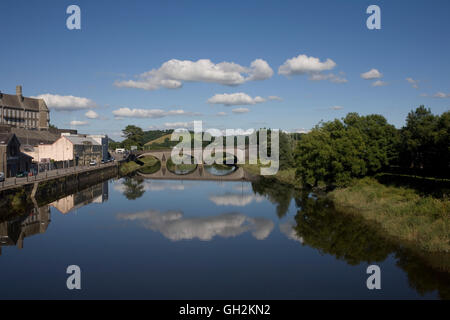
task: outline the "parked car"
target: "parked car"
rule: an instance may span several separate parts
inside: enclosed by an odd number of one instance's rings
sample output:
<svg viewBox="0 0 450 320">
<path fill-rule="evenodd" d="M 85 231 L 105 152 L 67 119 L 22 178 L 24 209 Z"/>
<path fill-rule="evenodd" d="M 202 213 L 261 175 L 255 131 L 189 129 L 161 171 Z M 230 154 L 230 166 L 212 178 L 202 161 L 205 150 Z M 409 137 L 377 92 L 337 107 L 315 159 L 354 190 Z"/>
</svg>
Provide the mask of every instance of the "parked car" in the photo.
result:
<svg viewBox="0 0 450 320">
<path fill-rule="evenodd" d="M 0 182 L 6 181 L 5 180 L 5 174 L 2 172 L 0 172 Z"/>
<path fill-rule="evenodd" d="M 21 178 L 26 177 L 28 176 L 28 172 L 24 171 L 20 172 L 19 171 L 16 175 L 17 178 Z"/>
<path fill-rule="evenodd" d="M 96 166 L 97 165 L 97 161 L 95 160 L 91 160 L 89 164 L 91 166 Z"/>
</svg>

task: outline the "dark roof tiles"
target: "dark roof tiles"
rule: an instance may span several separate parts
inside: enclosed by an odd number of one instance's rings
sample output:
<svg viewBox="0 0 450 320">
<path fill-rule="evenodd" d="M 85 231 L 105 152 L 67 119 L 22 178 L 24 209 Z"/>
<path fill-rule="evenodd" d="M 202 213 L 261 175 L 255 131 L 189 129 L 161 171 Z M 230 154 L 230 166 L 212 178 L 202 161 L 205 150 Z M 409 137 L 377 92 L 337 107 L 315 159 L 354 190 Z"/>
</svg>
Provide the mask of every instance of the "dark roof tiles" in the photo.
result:
<svg viewBox="0 0 450 320">
<path fill-rule="evenodd" d="M 3 92 L 0 96 L 0 106 L 10 107 L 23 108 L 30 110 L 38 111 L 40 110 L 40 106 L 45 106 L 44 108 L 48 110 L 47 106 L 43 100 L 34 98 L 26 97 L 22 97 L 15 95 L 7 94 L 3 94 Z M 42 101 L 41 104 L 40 103 L 40 101 Z"/>
</svg>

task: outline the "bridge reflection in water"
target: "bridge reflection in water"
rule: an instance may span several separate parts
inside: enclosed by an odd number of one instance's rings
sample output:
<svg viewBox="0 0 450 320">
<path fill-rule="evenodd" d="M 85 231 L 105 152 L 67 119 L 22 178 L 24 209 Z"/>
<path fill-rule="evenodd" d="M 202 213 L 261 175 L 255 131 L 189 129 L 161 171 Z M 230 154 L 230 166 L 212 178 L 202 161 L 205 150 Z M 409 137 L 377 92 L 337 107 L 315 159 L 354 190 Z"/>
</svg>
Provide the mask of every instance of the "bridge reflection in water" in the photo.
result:
<svg viewBox="0 0 450 320">
<path fill-rule="evenodd" d="M 211 173 L 206 170 L 204 166 L 198 165 L 196 169 L 189 173 L 185 174 L 177 174 L 170 171 L 165 166 L 161 166 L 161 169 L 155 173 L 149 174 L 142 173 L 138 171 L 138 175 L 150 179 L 180 180 L 197 180 L 220 181 L 250 181 L 254 179 L 253 175 L 247 173 L 243 168 L 239 167 L 231 173 L 224 175 L 216 175 Z"/>
<path fill-rule="evenodd" d="M 208 171 L 207 166 L 202 163 L 198 164 L 195 169 L 188 173 L 184 174 L 178 174 L 171 171 L 167 168 L 167 163 L 171 156 L 171 150 L 157 150 L 153 151 L 149 151 L 139 154 L 138 158 L 149 156 L 151 156 L 159 160 L 160 164 L 160 168 L 157 172 L 151 173 L 143 173 L 138 171 L 138 175 L 150 179 L 184 180 L 197 180 L 220 181 L 250 181 L 255 179 L 255 176 L 248 173 L 242 167 L 236 166 L 236 170 L 230 171 L 230 173 L 219 175 L 214 174 Z M 234 161 L 244 163 L 248 155 L 248 150 L 243 150 L 235 148 L 232 150 L 228 150 L 224 148 L 223 153 L 235 156 L 234 157 Z M 195 159 L 198 157 L 198 153 L 203 151 L 194 149 L 190 152 L 185 153 Z"/>
</svg>

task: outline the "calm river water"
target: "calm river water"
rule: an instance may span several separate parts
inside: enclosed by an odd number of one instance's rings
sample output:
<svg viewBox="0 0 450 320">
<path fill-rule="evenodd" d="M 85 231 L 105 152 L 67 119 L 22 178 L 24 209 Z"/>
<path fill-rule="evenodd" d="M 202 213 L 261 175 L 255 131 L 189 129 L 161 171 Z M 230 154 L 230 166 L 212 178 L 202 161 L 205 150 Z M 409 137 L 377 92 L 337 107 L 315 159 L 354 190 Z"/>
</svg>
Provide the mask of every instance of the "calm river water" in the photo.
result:
<svg viewBox="0 0 450 320">
<path fill-rule="evenodd" d="M 0 298 L 127 298 L 162 299 L 256 299 L 352 298 L 373 299 L 386 298 L 437 299 L 450 297 L 450 274 L 439 267 L 430 267 L 428 262 L 385 240 L 358 219 L 336 214 L 329 203 L 311 194 L 301 194 L 271 181 L 249 182 L 236 182 L 145 180 L 137 178 L 123 178 L 108 181 L 67 196 L 21 215 L 0 219 Z M 81 269 L 81 290 L 68 290 L 66 286 L 66 267 L 77 264 Z M 377 264 L 381 269 L 381 290 L 367 290 L 367 266 Z"/>
</svg>

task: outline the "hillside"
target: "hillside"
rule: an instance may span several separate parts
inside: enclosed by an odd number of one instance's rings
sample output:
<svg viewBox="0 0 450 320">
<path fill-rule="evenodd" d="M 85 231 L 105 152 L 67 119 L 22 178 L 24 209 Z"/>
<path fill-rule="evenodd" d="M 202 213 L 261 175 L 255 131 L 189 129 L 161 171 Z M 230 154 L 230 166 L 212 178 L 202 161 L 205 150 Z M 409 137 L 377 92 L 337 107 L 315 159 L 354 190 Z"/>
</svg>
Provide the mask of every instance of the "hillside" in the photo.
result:
<svg viewBox="0 0 450 320">
<path fill-rule="evenodd" d="M 169 139 L 170 142 L 171 134 L 173 133 L 169 133 L 169 134 L 164 135 L 160 137 L 150 141 L 144 144 L 147 146 L 154 144 L 160 144 L 164 143 L 166 139 Z"/>
<path fill-rule="evenodd" d="M 168 130 L 153 130 L 145 131 L 143 132 L 142 143 L 145 144 L 161 137 L 167 135 L 169 135 L 174 131 L 170 129 Z"/>
</svg>

